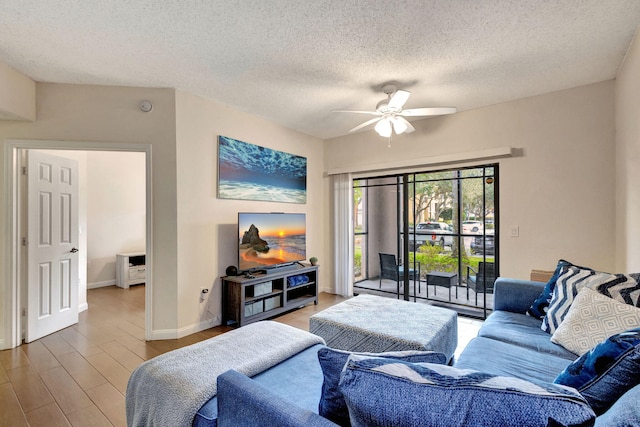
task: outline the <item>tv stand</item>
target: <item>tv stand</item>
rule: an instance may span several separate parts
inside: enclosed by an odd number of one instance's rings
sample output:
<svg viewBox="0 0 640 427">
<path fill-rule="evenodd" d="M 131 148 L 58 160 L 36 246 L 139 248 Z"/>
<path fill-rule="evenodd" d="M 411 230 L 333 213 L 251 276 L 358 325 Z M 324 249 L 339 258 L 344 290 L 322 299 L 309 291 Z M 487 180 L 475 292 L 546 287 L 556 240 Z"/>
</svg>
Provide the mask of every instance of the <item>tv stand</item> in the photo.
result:
<svg viewBox="0 0 640 427">
<path fill-rule="evenodd" d="M 222 325 L 228 325 L 235 324 L 240 327 L 247 324 L 273 317 L 303 306 L 312 302 L 317 305 L 318 275 L 318 266 L 291 264 L 284 270 L 270 268 L 265 274 L 251 273 L 254 277 L 248 278 L 243 275 L 222 277 Z"/>
</svg>

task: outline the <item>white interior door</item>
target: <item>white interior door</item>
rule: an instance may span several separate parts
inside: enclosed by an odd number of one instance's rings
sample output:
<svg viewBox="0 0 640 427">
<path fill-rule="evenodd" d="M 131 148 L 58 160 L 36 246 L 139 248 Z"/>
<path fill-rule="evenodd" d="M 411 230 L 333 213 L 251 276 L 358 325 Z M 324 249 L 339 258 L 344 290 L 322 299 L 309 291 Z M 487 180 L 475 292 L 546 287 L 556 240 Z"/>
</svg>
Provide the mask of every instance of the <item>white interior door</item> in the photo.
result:
<svg viewBox="0 0 640 427">
<path fill-rule="evenodd" d="M 28 217 L 27 306 L 27 325 L 25 338 L 26 342 L 30 342 L 78 322 L 78 237 L 79 232 L 78 221 L 79 205 L 78 164 L 76 160 L 62 158 L 36 151 L 28 151 L 27 184 L 28 201 L 27 212 Z"/>
</svg>

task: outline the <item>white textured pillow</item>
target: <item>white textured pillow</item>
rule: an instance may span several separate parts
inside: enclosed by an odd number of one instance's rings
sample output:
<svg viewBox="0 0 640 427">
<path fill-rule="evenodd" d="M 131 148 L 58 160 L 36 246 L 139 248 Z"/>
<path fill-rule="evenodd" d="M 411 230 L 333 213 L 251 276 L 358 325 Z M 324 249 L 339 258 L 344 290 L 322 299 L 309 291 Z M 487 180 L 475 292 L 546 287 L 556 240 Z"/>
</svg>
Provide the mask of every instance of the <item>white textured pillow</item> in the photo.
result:
<svg viewBox="0 0 640 427">
<path fill-rule="evenodd" d="M 583 288 L 579 292 L 562 322 L 551 337 L 551 341 L 564 347 L 575 354 L 582 355 L 611 336 L 625 331 L 640 326 L 640 309 L 628 304 L 624 304 L 588 288 Z"/>
</svg>

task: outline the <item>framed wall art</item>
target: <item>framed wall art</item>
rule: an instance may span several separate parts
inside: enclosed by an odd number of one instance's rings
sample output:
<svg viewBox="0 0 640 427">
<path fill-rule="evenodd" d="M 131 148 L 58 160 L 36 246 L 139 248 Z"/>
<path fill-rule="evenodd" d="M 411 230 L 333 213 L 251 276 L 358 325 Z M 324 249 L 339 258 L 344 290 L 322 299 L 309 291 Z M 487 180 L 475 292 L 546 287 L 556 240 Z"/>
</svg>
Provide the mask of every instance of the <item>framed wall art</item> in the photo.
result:
<svg viewBox="0 0 640 427">
<path fill-rule="evenodd" d="M 252 144 L 223 136 L 218 136 L 218 198 L 225 199 L 251 200 L 306 204 L 307 170 L 307 158 Z"/>
</svg>

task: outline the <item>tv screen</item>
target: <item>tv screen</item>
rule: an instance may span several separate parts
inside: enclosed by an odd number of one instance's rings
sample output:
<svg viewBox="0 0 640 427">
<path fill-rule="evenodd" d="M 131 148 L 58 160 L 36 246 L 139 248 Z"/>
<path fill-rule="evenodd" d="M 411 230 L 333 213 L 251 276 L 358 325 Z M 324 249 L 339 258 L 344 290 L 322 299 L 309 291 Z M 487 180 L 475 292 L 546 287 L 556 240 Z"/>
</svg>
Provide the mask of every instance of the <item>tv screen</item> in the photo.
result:
<svg viewBox="0 0 640 427">
<path fill-rule="evenodd" d="M 278 265 L 298 262 L 306 259 L 306 219 L 304 213 L 240 213 L 238 215 L 239 242 L 238 251 L 238 270 L 247 271 L 258 269 L 264 269 Z"/>
</svg>

